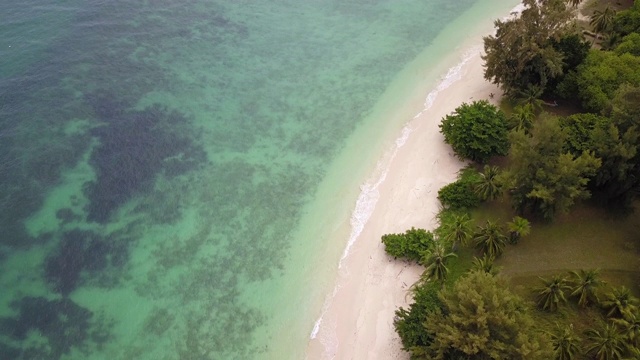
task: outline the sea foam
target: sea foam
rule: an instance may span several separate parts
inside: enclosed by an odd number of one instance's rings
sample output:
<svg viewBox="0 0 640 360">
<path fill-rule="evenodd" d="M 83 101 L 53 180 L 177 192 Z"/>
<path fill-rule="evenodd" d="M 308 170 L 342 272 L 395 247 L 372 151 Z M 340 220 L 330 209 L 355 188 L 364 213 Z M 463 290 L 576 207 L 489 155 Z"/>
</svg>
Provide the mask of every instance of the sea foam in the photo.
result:
<svg viewBox="0 0 640 360">
<path fill-rule="evenodd" d="M 338 269 L 343 270 L 345 260 L 349 257 L 351 249 L 359 237 L 374 211 L 380 196 L 379 189 L 386 179 L 391 165 L 398 152 L 406 143 L 414 128 L 411 120 L 402 129 L 401 133 L 392 146 L 377 164 L 375 170 L 369 180 L 360 186 L 361 191 L 358 197 L 350 220 L 351 230 L 349 238 L 338 264 Z M 464 66 L 471 60 L 480 55 L 482 49 L 479 45 L 470 49 L 463 54 L 459 63 L 449 69 L 434 89 L 428 93 L 424 101 L 423 109 L 416 114 L 413 119 L 418 118 L 432 107 L 439 93 L 443 91 L 461 79 Z M 326 329 L 327 324 L 323 325 L 323 319 L 341 286 L 337 284 L 333 290 L 326 298 L 320 316 L 316 322 L 310 335 L 310 339 L 317 338 L 321 328 L 332 331 L 326 331 L 320 340 L 325 350 L 323 358 L 328 359 L 333 359 L 338 348 L 338 341 L 335 331 L 335 323 L 332 329 Z"/>
</svg>

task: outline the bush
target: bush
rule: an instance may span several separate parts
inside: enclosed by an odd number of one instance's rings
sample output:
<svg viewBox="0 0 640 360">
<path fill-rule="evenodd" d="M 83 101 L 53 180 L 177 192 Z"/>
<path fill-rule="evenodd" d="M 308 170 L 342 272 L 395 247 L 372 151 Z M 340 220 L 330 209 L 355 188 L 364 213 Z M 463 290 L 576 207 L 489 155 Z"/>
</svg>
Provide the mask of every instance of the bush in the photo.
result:
<svg viewBox="0 0 640 360">
<path fill-rule="evenodd" d="M 395 312 L 394 325 L 403 345 L 404 350 L 409 351 L 413 348 L 418 347 L 427 347 L 432 341 L 432 337 L 425 329 L 423 324 L 428 314 L 434 312 L 442 306 L 441 302 L 438 298 L 438 293 L 439 285 L 432 283 L 424 283 L 413 288 L 414 303 L 410 305 L 408 310 L 401 307 Z"/>
<path fill-rule="evenodd" d="M 506 155 L 509 148 L 506 114 L 485 100 L 475 101 L 471 104 L 464 103 L 456 109 L 454 113 L 445 117 L 439 126 L 445 138 L 445 142 L 451 145 L 453 149 L 459 157 L 479 162 L 485 162 L 491 157 L 497 155 Z"/>
<path fill-rule="evenodd" d="M 424 229 L 416 229 L 412 227 L 403 234 L 387 234 L 382 236 L 382 242 L 385 246 L 385 249 L 387 253 L 395 258 L 405 258 L 416 262 L 420 260 L 425 252 L 428 251 L 433 243 L 433 235 L 431 232 Z"/>
<path fill-rule="evenodd" d="M 480 176 L 476 170 L 470 167 L 468 167 L 461 172 L 458 180 L 441 188 L 438 193 L 438 200 L 440 201 L 444 208 L 456 210 L 461 209 L 469 209 L 477 207 L 481 200 L 475 191 L 475 185 L 480 181 Z"/>
</svg>

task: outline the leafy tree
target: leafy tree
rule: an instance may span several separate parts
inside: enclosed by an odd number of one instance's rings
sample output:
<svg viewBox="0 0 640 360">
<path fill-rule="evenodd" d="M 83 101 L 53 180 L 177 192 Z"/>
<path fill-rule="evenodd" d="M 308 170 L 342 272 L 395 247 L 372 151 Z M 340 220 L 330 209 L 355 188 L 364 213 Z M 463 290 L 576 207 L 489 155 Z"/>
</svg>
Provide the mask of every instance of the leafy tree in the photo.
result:
<svg viewBox="0 0 640 360">
<path fill-rule="evenodd" d="M 566 278 L 559 275 L 555 275 L 550 279 L 538 278 L 542 281 L 543 285 L 535 290 L 537 293 L 537 303 L 540 308 L 552 312 L 556 312 L 560 304 L 567 302 L 564 293 L 570 289 Z"/>
<path fill-rule="evenodd" d="M 472 272 L 458 280 L 453 287 L 441 290 L 439 297 L 442 304 L 442 310 L 428 314 L 424 324 L 425 329 L 433 339 L 429 346 L 417 349 L 413 353 L 417 353 L 428 359 L 543 359 L 551 357 L 551 346 L 545 334 L 537 330 L 524 302 L 521 298 L 511 292 L 493 276 L 484 272 Z"/>
<path fill-rule="evenodd" d="M 594 40 L 597 39 L 599 34 L 606 31 L 610 30 L 612 28 L 616 11 L 608 5 L 604 10 L 595 10 L 590 19 L 590 24 L 596 33 Z"/>
<path fill-rule="evenodd" d="M 499 271 L 498 267 L 494 266 L 494 262 L 495 258 L 484 254 L 482 258 L 474 257 L 472 265 L 472 271 L 479 271 L 491 274 L 496 276 Z"/>
<path fill-rule="evenodd" d="M 579 353 L 580 355 L 580 345 L 581 339 L 575 335 L 572 326 L 562 327 L 558 326 L 555 332 L 551 333 L 551 338 L 554 354 L 554 360 L 574 360 Z"/>
<path fill-rule="evenodd" d="M 623 338 L 618 329 L 612 324 L 601 324 L 598 328 L 592 329 L 588 329 L 585 333 L 589 341 L 589 344 L 586 348 L 586 352 L 598 360 L 621 360 L 625 351 Z"/>
<path fill-rule="evenodd" d="M 637 312 L 638 308 L 638 299 L 633 296 L 628 288 L 621 286 L 621 287 L 613 289 L 612 292 L 606 294 L 605 298 L 602 302 L 602 306 L 607 310 L 607 316 L 610 317 L 623 318 Z"/>
<path fill-rule="evenodd" d="M 422 276 L 422 280 L 425 281 L 429 280 L 436 281 L 443 284 L 447 276 L 449 271 L 446 265 L 447 259 L 453 257 L 457 257 L 457 255 L 451 252 L 447 253 L 444 246 L 442 244 L 438 243 L 433 249 L 430 254 L 424 257 L 421 263 L 427 266 Z"/>
<path fill-rule="evenodd" d="M 424 283 L 420 282 L 412 287 L 413 298 L 414 302 L 410 305 L 409 309 L 399 308 L 395 313 L 394 326 L 402 342 L 403 349 L 410 352 L 414 349 L 421 349 L 429 345 L 432 341 L 432 337 L 424 328 L 423 324 L 428 314 L 436 311 L 442 306 L 438 296 L 439 287 L 432 283 Z"/>
<path fill-rule="evenodd" d="M 448 212 L 441 212 L 442 215 L 439 215 L 440 225 L 436 231 L 440 238 L 452 244 L 452 248 L 455 250 L 459 244 L 465 245 L 472 236 L 472 220 L 467 213 L 459 214 Z"/>
<path fill-rule="evenodd" d="M 494 200 L 500 196 L 502 192 L 502 186 L 503 184 L 500 178 L 500 171 L 497 166 L 493 166 L 485 165 L 482 173 L 480 173 L 480 179 L 475 185 L 475 193 L 483 200 Z"/>
<path fill-rule="evenodd" d="M 510 243 L 515 244 L 519 241 L 521 237 L 529 235 L 531 228 L 530 224 L 528 220 L 519 216 L 515 216 L 512 221 L 507 224 L 509 231 L 509 237 Z"/>
<path fill-rule="evenodd" d="M 525 7 L 520 16 L 506 20 L 495 20 L 496 34 L 484 38 L 485 79 L 490 80 L 500 86 L 508 96 L 513 97 L 520 91 L 526 90 L 529 86 L 537 86 L 543 90 L 546 86 L 548 81 L 562 74 L 563 66 L 563 54 L 553 46 L 552 40 L 558 41 L 564 36 L 570 33 L 572 14 L 563 0 L 548 0 L 544 1 L 524 0 L 523 3 Z"/>
<path fill-rule="evenodd" d="M 623 38 L 620 44 L 615 47 L 613 51 L 618 55 L 622 55 L 623 54 L 628 53 L 635 56 L 640 56 L 640 33 L 631 33 Z"/>
<path fill-rule="evenodd" d="M 600 302 L 597 293 L 598 288 L 604 283 L 600 280 L 599 269 L 587 270 L 589 271 L 581 270 L 580 272 L 572 271 L 573 281 L 572 291 L 570 295 L 578 298 L 578 305 L 582 307 L 586 307 L 591 304 Z"/>
<path fill-rule="evenodd" d="M 385 249 L 387 253 L 395 258 L 405 258 L 414 261 L 420 261 L 422 258 L 424 253 L 428 251 L 432 245 L 434 240 L 431 232 L 424 229 L 416 229 L 412 227 L 403 234 L 387 234 L 382 236 L 382 242 L 385 246 Z"/>
<path fill-rule="evenodd" d="M 458 180 L 443 187 L 438 192 L 438 199 L 445 209 L 459 210 L 462 209 L 471 209 L 476 207 L 480 204 L 480 199 L 474 190 L 476 184 L 480 179 L 480 177 L 476 170 L 471 167 L 467 167 L 461 171 Z"/>
<path fill-rule="evenodd" d="M 485 226 L 480 226 L 477 232 L 474 236 L 474 238 L 477 247 L 481 249 L 487 255 L 495 258 L 500 256 L 504 251 L 506 244 L 506 236 L 504 235 L 502 227 L 495 222 L 487 219 Z"/>
<path fill-rule="evenodd" d="M 631 8 L 618 12 L 615 17 L 613 21 L 612 31 L 618 38 L 622 38 L 632 33 L 640 33 L 640 0 L 635 0 L 633 5 Z"/>
<path fill-rule="evenodd" d="M 629 207 L 640 188 L 640 171 L 638 155 L 640 144 L 640 131 L 635 123 L 640 111 L 640 88 L 624 85 L 617 91 L 612 103 L 612 112 L 611 117 L 604 117 L 593 114 L 578 114 L 567 117 L 560 120 L 561 127 L 567 132 L 568 137 L 564 147 L 575 155 L 581 154 L 585 151 L 592 151 L 596 157 L 601 158 L 601 165 L 596 172 L 590 183 L 590 188 L 595 191 L 598 199 L 607 204 L 615 205 L 619 208 Z"/>
<path fill-rule="evenodd" d="M 607 113 L 611 108 L 611 101 L 619 87 L 623 84 L 628 84 L 632 86 L 640 86 L 640 58 L 628 53 L 619 55 L 614 52 L 608 51 L 601 51 L 591 50 L 584 63 L 577 67 L 576 81 L 579 99 L 581 100 L 583 107 L 592 112 L 601 113 Z"/>
<path fill-rule="evenodd" d="M 530 211 L 547 219 L 552 219 L 556 212 L 566 212 L 573 205 L 576 200 L 588 198 L 590 194 L 586 187 L 590 176 L 594 175 L 596 170 L 600 165 L 600 160 L 596 158 L 590 152 L 585 152 L 577 157 L 563 150 L 563 145 L 567 137 L 567 132 L 561 129 L 555 118 L 547 116 L 535 127 L 530 135 L 519 132 L 511 132 L 512 147 L 510 156 L 512 165 L 509 171 L 509 176 L 512 187 L 510 191 L 514 207 L 520 212 Z"/>
<path fill-rule="evenodd" d="M 439 126 L 446 143 L 450 144 L 455 152 L 460 158 L 464 158 L 479 162 L 486 162 L 490 157 L 498 155 L 506 155 L 509 145 L 507 137 L 507 125 L 506 118 L 503 112 L 485 100 L 479 100 L 470 104 L 464 103 L 456 109 L 454 113 L 445 117 Z"/>
</svg>

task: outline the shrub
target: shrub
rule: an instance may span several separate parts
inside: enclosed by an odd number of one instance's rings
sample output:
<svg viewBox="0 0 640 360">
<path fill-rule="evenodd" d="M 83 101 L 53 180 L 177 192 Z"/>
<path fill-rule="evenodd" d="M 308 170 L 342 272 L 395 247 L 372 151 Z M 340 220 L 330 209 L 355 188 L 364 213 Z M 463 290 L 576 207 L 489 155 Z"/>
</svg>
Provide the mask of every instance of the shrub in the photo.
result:
<svg viewBox="0 0 640 360">
<path fill-rule="evenodd" d="M 416 262 L 420 260 L 425 252 L 428 251 L 433 243 L 433 235 L 431 232 L 424 229 L 416 229 L 412 227 L 403 234 L 387 234 L 382 236 L 382 242 L 385 246 L 385 249 L 387 253 L 395 258 L 405 258 Z"/>
</svg>

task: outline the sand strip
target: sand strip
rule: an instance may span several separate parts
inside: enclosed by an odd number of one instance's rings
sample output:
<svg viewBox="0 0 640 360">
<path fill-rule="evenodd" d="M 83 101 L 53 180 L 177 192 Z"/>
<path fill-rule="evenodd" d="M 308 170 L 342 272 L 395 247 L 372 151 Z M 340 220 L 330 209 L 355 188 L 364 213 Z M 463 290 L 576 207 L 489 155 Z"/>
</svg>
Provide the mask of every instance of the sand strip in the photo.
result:
<svg viewBox="0 0 640 360">
<path fill-rule="evenodd" d="M 444 143 L 438 127 L 442 117 L 450 113 L 462 103 L 480 99 L 490 99 L 490 94 L 496 94 L 492 102 L 498 101 L 499 89 L 484 80 L 480 50 L 481 38 L 477 36 L 462 62 L 452 69 L 455 76 L 446 78 L 437 90 L 431 93 L 437 95 L 430 106 L 407 125 L 411 132 L 407 140 L 397 151 L 389 169 L 386 179 L 380 186 L 378 203 L 357 241 L 352 247 L 347 258 L 343 261 L 336 280 L 336 286 L 325 307 L 321 324 L 314 338 L 309 341 L 306 359 L 409 359 L 408 354 L 402 351 L 400 341 L 393 327 L 394 312 L 399 306 L 407 307 L 407 290 L 419 277 L 423 268 L 388 258 L 380 239 L 382 234 L 403 232 L 412 227 L 431 229 L 436 225 L 434 217 L 439 207 L 437 193 L 439 188 L 455 180 L 457 172 L 464 164 L 455 158 L 450 147 Z"/>
</svg>

